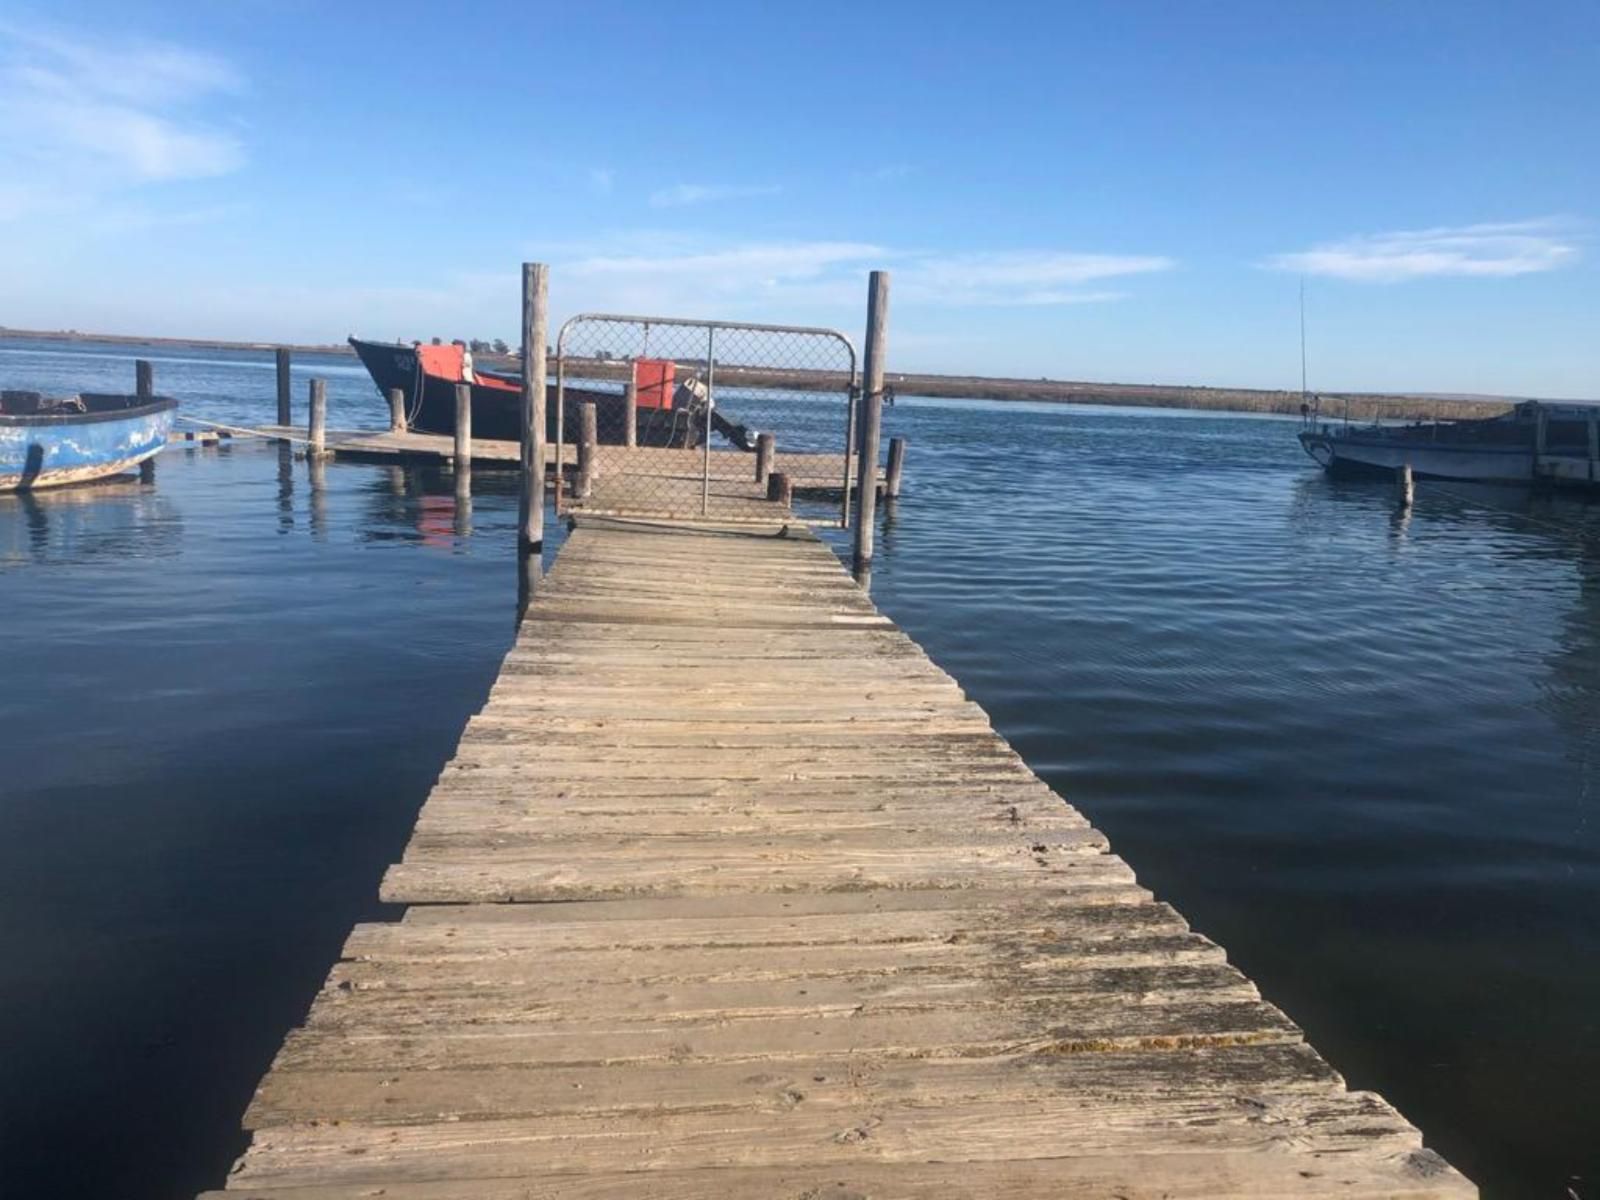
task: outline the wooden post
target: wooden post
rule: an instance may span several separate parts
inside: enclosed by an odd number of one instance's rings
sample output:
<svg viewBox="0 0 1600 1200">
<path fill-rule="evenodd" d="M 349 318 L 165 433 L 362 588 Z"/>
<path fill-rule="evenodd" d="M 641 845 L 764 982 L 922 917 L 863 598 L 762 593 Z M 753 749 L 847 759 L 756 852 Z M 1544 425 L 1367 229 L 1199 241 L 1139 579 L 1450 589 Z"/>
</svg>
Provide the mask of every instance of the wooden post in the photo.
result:
<svg viewBox="0 0 1600 1200">
<path fill-rule="evenodd" d="M 887 499 L 898 499 L 900 495 L 906 447 L 905 437 L 895 437 L 890 439 L 886 477 L 885 494 Z"/>
<path fill-rule="evenodd" d="M 471 385 L 459 382 L 455 387 L 454 468 L 456 496 L 470 495 L 471 485 L 472 432 Z"/>
<path fill-rule="evenodd" d="M 1414 499 L 1414 480 L 1412 468 L 1409 463 L 1404 463 L 1397 469 L 1396 480 L 1396 499 L 1398 507 L 1403 510 L 1408 509 L 1412 506 Z"/>
<path fill-rule="evenodd" d="M 786 473 L 774 471 L 767 476 L 767 500 L 778 503 L 785 508 L 792 508 L 793 496 L 793 484 Z"/>
<path fill-rule="evenodd" d="M 139 466 L 140 480 L 141 484 L 149 485 L 155 483 L 155 456 L 153 455 L 140 462 Z"/>
<path fill-rule="evenodd" d="M 308 458 L 319 459 L 325 454 L 326 390 L 325 381 L 319 378 L 312 378 L 309 385 L 309 437 Z"/>
<path fill-rule="evenodd" d="M 1600 471 L 1600 408 L 1591 408 L 1587 413 L 1588 478 L 1592 484 L 1597 481 L 1597 471 Z"/>
<path fill-rule="evenodd" d="M 277 423 L 281 428 L 291 425 L 291 393 L 290 389 L 291 373 L 291 353 L 288 348 L 280 347 L 276 350 Z"/>
<path fill-rule="evenodd" d="M 855 568 L 859 570 L 869 566 L 873 552 L 873 525 L 876 507 L 876 490 L 882 409 L 889 293 L 889 277 L 886 271 L 872 271 L 869 278 L 868 314 L 864 353 L 863 386 L 857 485 L 857 508 L 854 543 Z"/>
<path fill-rule="evenodd" d="M 548 265 L 524 262 L 522 273 L 522 380 L 519 533 L 519 553 L 528 554 L 542 549 L 544 509 L 547 341 L 548 321 Z"/>
<path fill-rule="evenodd" d="M 630 378 L 625 386 L 624 403 L 624 445 L 630 448 L 637 447 L 637 385 L 635 380 Z"/>
<path fill-rule="evenodd" d="M 136 385 L 136 395 L 141 400 L 149 400 L 154 397 L 153 376 L 153 368 L 151 362 L 141 359 L 135 361 Z"/>
<path fill-rule="evenodd" d="M 757 483 L 765 483 L 771 474 L 775 456 L 775 435 L 764 432 L 757 435 L 757 441 L 755 471 L 755 479 Z"/>
<path fill-rule="evenodd" d="M 578 455 L 578 478 L 575 497 L 581 500 L 590 497 L 594 482 L 600 475 L 597 458 L 598 444 L 596 403 L 590 399 L 579 404 L 580 432 L 577 449 Z"/>
<path fill-rule="evenodd" d="M 391 423 L 390 427 L 391 432 L 402 433 L 407 432 L 407 420 L 403 390 L 398 388 L 392 388 L 387 393 L 390 410 Z"/>
</svg>

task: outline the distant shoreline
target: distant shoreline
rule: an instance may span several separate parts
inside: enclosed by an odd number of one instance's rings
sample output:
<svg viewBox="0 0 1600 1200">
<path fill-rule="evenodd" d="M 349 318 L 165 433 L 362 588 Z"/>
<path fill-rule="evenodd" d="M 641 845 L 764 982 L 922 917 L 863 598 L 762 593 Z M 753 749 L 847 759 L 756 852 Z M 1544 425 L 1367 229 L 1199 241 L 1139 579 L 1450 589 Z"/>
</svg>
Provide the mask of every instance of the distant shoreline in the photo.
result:
<svg viewBox="0 0 1600 1200">
<path fill-rule="evenodd" d="M 354 352 L 347 343 L 327 344 L 291 344 L 256 341 L 232 341 L 209 339 L 92 333 L 67 330 L 48 331 L 19 329 L 0 326 L 0 337 L 61 342 L 184 348 L 259 351 L 270 352 L 281 347 L 295 352 L 332 354 L 352 356 Z"/>
<path fill-rule="evenodd" d="M 1185 385 L 1134 384 L 892 372 L 886 381 L 898 393 L 939 398 L 1064 403 L 1299 415 L 1302 397 L 1298 391 Z M 1347 413 L 1353 421 L 1457 419 L 1489 416 L 1509 410 L 1514 398 L 1321 392 L 1322 412 L 1327 419 L 1342 419 Z M 283 347 L 283 343 L 16 329 L 0 326 L 0 337 L 65 343 L 267 352 Z M 735 369 L 748 384 L 789 382 L 792 387 L 833 388 L 820 377 L 791 379 L 781 373 Z M 355 357 L 349 344 L 288 344 L 290 352 Z M 517 357 L 481 354 L 474 357 L 482 364 L 515 367 Z M 603 377 L 621 374 L 619 363 L 594 364 L 594 373 Z"/>
</svg>

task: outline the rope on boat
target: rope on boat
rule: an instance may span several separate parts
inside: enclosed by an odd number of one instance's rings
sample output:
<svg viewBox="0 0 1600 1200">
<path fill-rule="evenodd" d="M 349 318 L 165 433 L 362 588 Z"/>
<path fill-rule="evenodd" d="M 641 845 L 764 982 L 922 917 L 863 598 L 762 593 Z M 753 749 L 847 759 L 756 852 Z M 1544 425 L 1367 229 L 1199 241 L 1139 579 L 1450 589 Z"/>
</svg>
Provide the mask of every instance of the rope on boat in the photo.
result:
<svg viewBox="0 0 1600 1200">
<path fill-rule="evenodd" d="M 1460 503 L 1522 520 L 1527 523 L 1563 533 L 1585 541 L 1600 542 L 1600 533 L 1593 532 L 1581 525 L 1565 524 L 1540 518 L 1524 511 L 1493 504 L 1485 500 L 1456 491 L 1436 480 L 1418 480 L 1419 485 L 1425 484 L 1430 491 L 1446 496 Z"/>
</svg>

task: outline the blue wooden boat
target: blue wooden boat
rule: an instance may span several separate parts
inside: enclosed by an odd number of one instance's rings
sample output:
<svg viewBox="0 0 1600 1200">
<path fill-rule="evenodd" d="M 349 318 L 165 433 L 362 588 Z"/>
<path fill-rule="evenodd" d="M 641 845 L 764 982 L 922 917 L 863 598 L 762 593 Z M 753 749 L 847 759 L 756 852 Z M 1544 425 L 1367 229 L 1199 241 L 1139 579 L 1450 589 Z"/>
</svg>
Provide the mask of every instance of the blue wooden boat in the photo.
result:
<svg viewBox="0 0 1600 1200">
<path fill-rule="evenodd" d="M 4 390 L 0 392 L 0 492 L 24 491 L 89 481 L 128 471 L 157 453 L 166 444 L 179 402 L 171 398 L 85 393 L 60 399 L 29 391 Z"/>
</svg>

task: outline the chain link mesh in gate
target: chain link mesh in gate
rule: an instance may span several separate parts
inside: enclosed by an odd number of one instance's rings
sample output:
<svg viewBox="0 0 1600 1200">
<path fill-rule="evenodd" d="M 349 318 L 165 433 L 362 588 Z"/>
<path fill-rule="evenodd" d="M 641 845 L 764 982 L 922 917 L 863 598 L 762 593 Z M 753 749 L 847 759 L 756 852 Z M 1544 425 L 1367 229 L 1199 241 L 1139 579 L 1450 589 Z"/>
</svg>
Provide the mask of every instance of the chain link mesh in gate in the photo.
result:
<svg viewBox="0 0 1600 1200">
<path fill-rule="evenodd" d="M 847 338 L 832 330 L 718 322 L 587 314 L 572 318 L 562 327 L 557 340 L 559 507 L 561 511 L 735 521 L 773 519 L 782 505 L 768 498 L 766 442 L 771 439 L 771 472 L 785 476 L 797 495 L 833 500 L 842 521 L 848 510 L 847 467 L 856 367 L 855 351 Z"/>
</svg>

